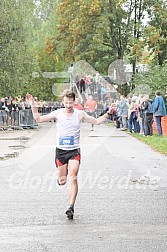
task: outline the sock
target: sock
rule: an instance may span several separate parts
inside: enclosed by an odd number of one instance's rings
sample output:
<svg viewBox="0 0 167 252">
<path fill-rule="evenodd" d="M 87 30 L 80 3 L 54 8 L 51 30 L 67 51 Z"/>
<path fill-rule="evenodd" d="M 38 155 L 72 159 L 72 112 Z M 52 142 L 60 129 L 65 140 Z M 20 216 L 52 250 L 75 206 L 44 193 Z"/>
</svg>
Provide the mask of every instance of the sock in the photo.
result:
<svg viewBox="0 0 167 252">
<path fill-rule="evenodd" d="M 70 209 L 71 207 L 74 211 L 74 205 L 72 204 L 70 204 Z"/>
</svg>

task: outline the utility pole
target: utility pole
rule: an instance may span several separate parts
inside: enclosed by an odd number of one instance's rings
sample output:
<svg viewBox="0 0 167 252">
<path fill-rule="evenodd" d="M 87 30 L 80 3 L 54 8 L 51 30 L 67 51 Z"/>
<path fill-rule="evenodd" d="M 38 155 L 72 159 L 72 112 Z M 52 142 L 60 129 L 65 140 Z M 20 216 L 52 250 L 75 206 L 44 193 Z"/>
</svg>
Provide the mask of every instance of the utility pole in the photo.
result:
<svg viewBox="0 0 167 252">
<path fill-rule="evenodd" d="M 73 92 L 74 91 L 73 88 L 74 90 L 74 85 L 73 72 L 73 62 L 68 69 L 69 76 L 69 80 L 70 88 Z"/>
</svg>

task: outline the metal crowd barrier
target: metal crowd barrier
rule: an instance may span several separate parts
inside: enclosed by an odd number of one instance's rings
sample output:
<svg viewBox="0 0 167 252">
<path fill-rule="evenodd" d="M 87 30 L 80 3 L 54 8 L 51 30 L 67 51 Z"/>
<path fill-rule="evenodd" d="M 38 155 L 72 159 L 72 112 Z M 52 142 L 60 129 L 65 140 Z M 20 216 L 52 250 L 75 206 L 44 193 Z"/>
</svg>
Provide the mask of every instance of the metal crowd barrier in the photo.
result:
<svg viewBox="0 0 167 252">
<path fill-rule="evenodd" d="M 28 109 L 12 111 L 0 110 L 0 130 L 11 129 L 19 129 L 34 128 L 38 127 L 38 125 L 34 119 L 33 116 L 31 108 Z M 47 106 L 45 107 L 40 107 L 39 106 L 38 111 L 41 115 L 45 115 L 48 114 L 54 110 L 58 109 L 61 107 L 59 106 L 54 107 L 52 106 Z"/>
<path fill-rule="evenodd" d="M 11 129 L 15 129 L 32 128 L 36 128 L 37 126 L 37 124 L 34 119 L 32 113 L 31 109 L 26 109 L 24 110 L 10 111 L 0 110 L 0 130 Z"/>
<path fill-rule="evenodd" d="M 26 109 L 24 110 L 20 110 L 19 113 L 19 126 L 25 128 L 36 128 L 38 126 L 36 122 L 33 117 L 32 110 L 30 109 Z"/>
<path fill-rule="evenodd" d="M 16 126 L 18 127 L 19 125 L 19 111 L 12 111 L 0 110 L 0 128 L 1 130 L 7 128 L 7 127 Z"/>
</svg>

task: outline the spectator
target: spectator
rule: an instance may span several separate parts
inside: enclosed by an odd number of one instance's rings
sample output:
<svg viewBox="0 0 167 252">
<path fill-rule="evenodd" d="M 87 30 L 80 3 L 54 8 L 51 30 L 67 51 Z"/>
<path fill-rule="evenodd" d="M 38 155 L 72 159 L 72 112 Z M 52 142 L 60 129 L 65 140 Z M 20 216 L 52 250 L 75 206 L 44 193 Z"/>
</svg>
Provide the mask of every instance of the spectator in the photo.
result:
<svg viewBox="0 0 167 252">
<path fill-rule="evenodd" d="M 127 124 L 128 108 L 125 97 L 126 96 L 122 95 L 121 94 L 120 101 L 117 106 L 118 106 L 118 107 L 120 110 L 120 115 L 122 119 L 122 130 L 125 130 L 127 127 L 126 128 Z"/>
<path fill-rule="evenodd" d="M 95 89 L 95 84 L 93 80 L 94 79 L 90 79 L 89 86 L 91 95 L 94 95 Z"/>
<path fill-rule="evenodd" d="M 75 78 L 75 83 L 79 91 L 80 76 L 78 72 Z"/>
<path fill-rule="evenodd" d="M 153 123 L 153 108 L 152 103 L 153 101 L 149 99 L 149 95 L 146 95 L 144 98 L 144 105 L 143 109 L 144 115 L 144 135 L 146 136 L 150 136 L 148 135 L 152 136 L 153 134 L 152 121 Z"/>
<path fill-rule="evenodd" d="M 85 81 L 83 76 L 82 75 L 80 82 L 79 86 L 80 84 L 80 92 L 82 95 L 82 92 L 85 92 Z"/>
<path fill-rule="evenodd" d="M 101 98 L 103 102 L 105 102 L 105 98 L 106 90 L 104 83 L 101 88 Z"/>
<path fill-rule="evenodd" d="M 161 118 L 164 116 L 166 116 L 166 110 L 165 103 L 163 98 L 160 94 L 160 91 L 156 91 L 155 96 L 156 94 L 156 96 L 153 102 L 153 113 L 155 118 L 156 126 L 158 133 L 159 136 L 162 136 L 163 132 L 162 131 Z"/>
<path fill-rule="evenodd" d="M 6 101 L 4 97 L 1 98 L 0 106 L 1 116 L 3 124 L 3 125 L 6 124 L 7 126 L 7 115 L 6 110 L 7 112 L 7 106 Z"/>
<path fill-rule="evenodd" d="M 98 101 L 101 101 L 101 90 L 102 86 L 100 82 L 98 82 L 96 86 L 97 87 L 97 91 Z"/>
<path fill-rule="evenodd" d="M 144 123 L 144 116 L 145 118 L 144 110 L 144 106 L 145 106 L 144 102 L 144 98 L 141 94 L 140 96 L 140 100 L 139 115 L 138 119 L 139 118 L 140 133 L 142 136 L 145 132 Z"/>
<path fill-rule="evenodd" d="M 166 87 L 165 95 L 166 101 L 167 103 L 167 85 Z"/>
<path fill-rule="evenodd" d="M 102 102 L 100 101 L 98 101 L 97 104 L 97 117 L 98 117 L 104 114 L 104 106 Z"/>
<path fill-rule="evenodd" d="M 132 103 L 128 104 L 128 117 L 129 129 L 130 133 L 132 133 L 132 129 L 134 129 L 134 132 L 138 132 L 139 130 L 137 119 L 138 118 L 137 111 L 136 101 L 136 97 L 132 97 L 131 102 Z"/>
<path fill-rule="evenodd" d="M 15 125 L 17 125 L 18 127 L 19 123 L 19 110 L 21 110 L 21 106 L 20 108 L 17 97 L 15 97 L 12 102 L 12 123 L 10 124 Z"/>
</svg>

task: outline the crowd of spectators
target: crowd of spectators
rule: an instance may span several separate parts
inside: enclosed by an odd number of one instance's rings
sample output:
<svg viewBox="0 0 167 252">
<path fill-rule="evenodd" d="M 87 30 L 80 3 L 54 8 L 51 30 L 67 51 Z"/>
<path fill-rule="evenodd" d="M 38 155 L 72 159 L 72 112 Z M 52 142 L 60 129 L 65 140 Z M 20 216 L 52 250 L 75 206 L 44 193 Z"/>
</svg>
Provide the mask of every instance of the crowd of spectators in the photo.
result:
<svg viewBox="0 0 167 252">
<path fill-rule="evenodd" d="M 116 100 L 111 103 L 111 105 L 113 108 L 113 113 L 111 117 L 115 124 L 116 128 L 119 128 L 124 131 L 126 130 L 130 133 L 134 132 L 146 136 L 152 136 L 153 134 L 153 122 L 155 119 L 158 135 L 161 136 L 163 135 L 162 129 L 161 120 L 163 116 L 166 116 L 166 109 L 164 100 L 159 91 L 156 91 L 154 100 L 151 100 L 147 94 L 145 95 L 132 95 L 131 97 L 127 97 L 127 98 L 122 95 L 120 96 L 120 100 Z"/>
<path fill-rule="evenodd" d="M 89 88 L 88 92 L 92 102 L 96 104 L 95 108 L 93 112 L 95 117 L 100 116 L 108 111 L 110 106 L 112 109 L 112 113 L 110 118 L 113 122 L 116 128 L 118 128 L 123 131 L 127 131 L 130 133 L 135 132 L 145 136 L 153 136 L 153 127 L 152 129 L 153 120 L 155 120 L 157 128 L 158 135 L 163 135 L 161 123 L 161 118 L 166 115 L 166 110 L 165 103 L 159 91 L 157 91 L 154 100 L 150 100 L 149 95 L 137 95 L 135 94 L 128 97 L 121 95 L 119 99 L 115 99 L 111 97 L 109 92 L 107 92 L 107 85 L 103 79 L 103 85 L 101 87 L 100 95 L 98 96 L 96 101 L 92 101 L 93 97 L 92 92 L 93 92 L 94 95 L 98 93 L 98 82 L 94 85 L 94 89 L 91 93 L 91 78 L 87 78 L 87 88 Z M 34 122 L 31 110 L 31 105 L 27 102 L 26 97 L 16 96 L 18 97 L 13 97 L 2 97 L 0 100 L 0 126 L 15 125 L 32 125 Z M 37 101 L 39 113 L 43 114 L 47 114 L 54 110 L 61 108 L 63 106 L 61 102 L 48 101 L 50 102 L 38 100 L 36 96 L 33 98 Z M 81 103 L 80 99 L 77 97 L 75 102 L 74 107 L 78 109 L 84 109 L 87 113 L 87 107 L 86 105 L 88 101 L 84 101 Z"/>
<path fill-rule="evenodd" d="M 96 95 L 98 101 L 102 101 L 104 104 L 110 97 L 111 88 L 112 86 L 106 81 L 107 80 L 98 74 L 95 74 L 92 76 L 89 75 L 87 76 L 77 74 L 75 80 L 76 85 L 80 93 L 81 94 L 86 93 L 90 95 Z"/>
<path fill-rule="evenodd" d="M 34 122 L 31 110 L 31 106 L 30 105 L 28 101 L 27 103 L 26 97 L 21 97 L 20 95 L 16 97 L 1 97 L 0 102 L 0 126 L 6 126 L 10 125 L 14 126 L 25 125 L 32 125 Z M 39 112 L 42 114 L 46 114 L 52 111 L 61 107 L 63 105 L 59 102 L 50 101 L 48 102 L 39 100 L 38 103 Z M 37 97 L 34 98 L 37 100 Z"/>
</svg>

